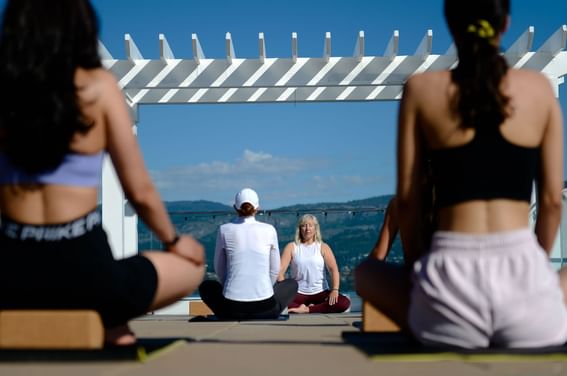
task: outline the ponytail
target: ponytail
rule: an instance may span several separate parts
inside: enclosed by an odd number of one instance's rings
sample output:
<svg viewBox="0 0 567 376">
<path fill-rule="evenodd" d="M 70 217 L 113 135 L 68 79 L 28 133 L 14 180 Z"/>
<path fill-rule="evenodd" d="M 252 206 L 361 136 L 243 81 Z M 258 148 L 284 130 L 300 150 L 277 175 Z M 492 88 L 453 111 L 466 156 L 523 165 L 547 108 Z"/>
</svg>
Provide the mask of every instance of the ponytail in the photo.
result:
<svg viewBox="0 0 567 376">
<path fill-rule="evenodd" d="M 498 43 L 498 37 L 505 28 L 509 11 L 509 0 L 480 0 L 463 2 L 458 0 L 445 0 L 445 16 L 450 30 L 457 45 L 459 64 L 451 73 L 451 78 L 458 88 L 458 93 L 453 102 L 453 110 L 460 118 L 462 127 L 478 129 L 488 127 L 497 127 L 504 122 L 509 115 L 509 98 L 503 94 L 500 88 L 504 77 L 508 71 L 509 67 L 504 57 L 500 54 Z"/>
<path fill-rule="evenodd" d="M 499 126 L 509 114 L 508 109 L 509 98 L 502 93 L 500 89 L 502 80 L 509 68 L 506 61 L 490 38 L 480 36 L 477 32 L 468 31 L 458 49 L 459 64 L 452 72 L 452 80 L 458 87 L 458 95 L 455 99 L 454 108 L 455 112 L 459 114 L 463 127 L 492 127 Z M 470 25 L 469 30 L 476 30 L 475 25 Z M 479 29 L 482 33 L 485 29 Z"/>
</svg>

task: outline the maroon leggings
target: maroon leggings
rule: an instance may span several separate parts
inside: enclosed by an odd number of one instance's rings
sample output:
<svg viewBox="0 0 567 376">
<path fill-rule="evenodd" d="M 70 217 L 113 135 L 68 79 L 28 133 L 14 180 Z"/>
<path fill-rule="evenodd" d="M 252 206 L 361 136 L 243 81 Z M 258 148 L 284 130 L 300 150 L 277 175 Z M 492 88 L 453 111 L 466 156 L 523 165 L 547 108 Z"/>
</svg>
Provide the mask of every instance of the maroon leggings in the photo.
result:
<svg viewBox="0 0 567 376">
<path fill-rule="evenodd" d="M 325 290 L 319 293 L 311 295 L 307 295 L 299 293 L 296 293 L 294 300 L 288 306 L 288 308 L 296 308 L 303 304 L 309 307 L 309 313 L 340 313 L 346 311 L 350 306 L 350 300 L 346 296 L 339 294 L 337 302 L 333 305 L 329 305 L 328 300 L 329 294 L 332 292 L 329 290 Z"/>
</svg>

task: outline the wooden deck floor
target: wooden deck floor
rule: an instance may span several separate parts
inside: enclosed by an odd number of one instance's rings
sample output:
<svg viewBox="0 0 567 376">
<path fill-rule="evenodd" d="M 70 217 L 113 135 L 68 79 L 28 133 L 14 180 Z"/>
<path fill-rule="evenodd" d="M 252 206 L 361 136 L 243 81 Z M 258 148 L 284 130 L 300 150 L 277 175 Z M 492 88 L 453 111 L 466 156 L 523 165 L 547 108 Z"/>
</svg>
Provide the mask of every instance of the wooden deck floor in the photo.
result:
<svg viewBox="0 0 567 376">
<path fill-rule="evenodd" d="M 106 361 L 82 362 L 64 362 L 0 363 L 0 375 L 159 375 L 222 375 L 232 376 L 319 375 L 323 376 L 406 375 L 461 375 L 567 375 L 567 362 L 555 361 L 476 362 L 448 361 L 391 362 L 373 360 L 353 346 L 344 342 L 341 335 L 345 331 L 358 331 L 353 323 L 360 321 L 360 313 L 329 315 L 291 315 L 288 321 L 231 322 L 188 322 L 189 316 L 147 316 L 131 322 L 131 326 L 139 338 L 149 339 L 166 338 L 189 338 L 189 342 L 177 342 L 175 346 L 143 362 L 135 361 L 110 362 Z"/>
</svg>

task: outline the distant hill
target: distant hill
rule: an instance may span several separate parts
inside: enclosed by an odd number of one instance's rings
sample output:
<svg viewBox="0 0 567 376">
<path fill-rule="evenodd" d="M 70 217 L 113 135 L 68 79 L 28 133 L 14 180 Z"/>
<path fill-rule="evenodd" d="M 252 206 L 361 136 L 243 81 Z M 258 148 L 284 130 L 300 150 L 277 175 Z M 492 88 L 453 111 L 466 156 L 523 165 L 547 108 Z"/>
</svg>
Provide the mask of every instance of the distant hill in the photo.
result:
<svg viewBox="0 0 567 376">
<path fill-rule="evenodd" d="M 387 195 L 346 202 L 330 202 L 311 204 L 298 204 L 260 212 L 256 220 L 272 224 L 277 230 L 281 251 L 294 237 L 296 224 L 299 216 L 308 212 L 316 215 L 319 220 L 324 241 L 330 245 L 336 257 L 341 273 L 341 289 L 347 291 L 354 290 L 352 273 L 357 264 L 365 258 L 376 242 L 379 229 L 383 221 L 384 211 L 392 195 Z M 179 232 L 190 233 L 205 245 L 209 277 L 213 277 L 213 259 L 217 230 L 220 225 L 230 221 L 235 215 L 234 208 L 219 203 L 201 200 L 202 201 L 180 201 L 166 202 L 166 206 Z M 138 245 L 140 250 L 159 249 L 161 245 L 140 221 L 138 232 Z M 402 262 L 401 244 L 397 238 L 388 259 L 393 262 Z"/>
<path fill-rule="evenodd" d="M 170 202 L 166 201 L 165 204 L 168 211 L 181 211 L 204 212 L 227 211 L 234 209 L 232 207 L 220 203 L 203 200 L 199 200 L 197 201 L 172 201 Z"/>
</svg>

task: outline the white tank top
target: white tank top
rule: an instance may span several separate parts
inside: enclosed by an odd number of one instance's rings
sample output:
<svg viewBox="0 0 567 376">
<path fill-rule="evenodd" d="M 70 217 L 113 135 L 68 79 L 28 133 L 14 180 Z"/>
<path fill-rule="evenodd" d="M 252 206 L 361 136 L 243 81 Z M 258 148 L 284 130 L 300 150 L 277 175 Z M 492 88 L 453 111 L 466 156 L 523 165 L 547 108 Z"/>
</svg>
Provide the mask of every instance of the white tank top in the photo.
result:
<svg viewBox="0 0 567 376">
<path fill-rule="evenodd" d="M 298 282 L 298 292 L 307 295 L 312 295 L 328 289 L 328 284 L 325 275 L 325 265 L 323 257 L 321 253 L 321 243 L 315 242 L 309 245 L 296 244 L 293 252 L 291 264 L 292 277 Z"/>
</svg>

